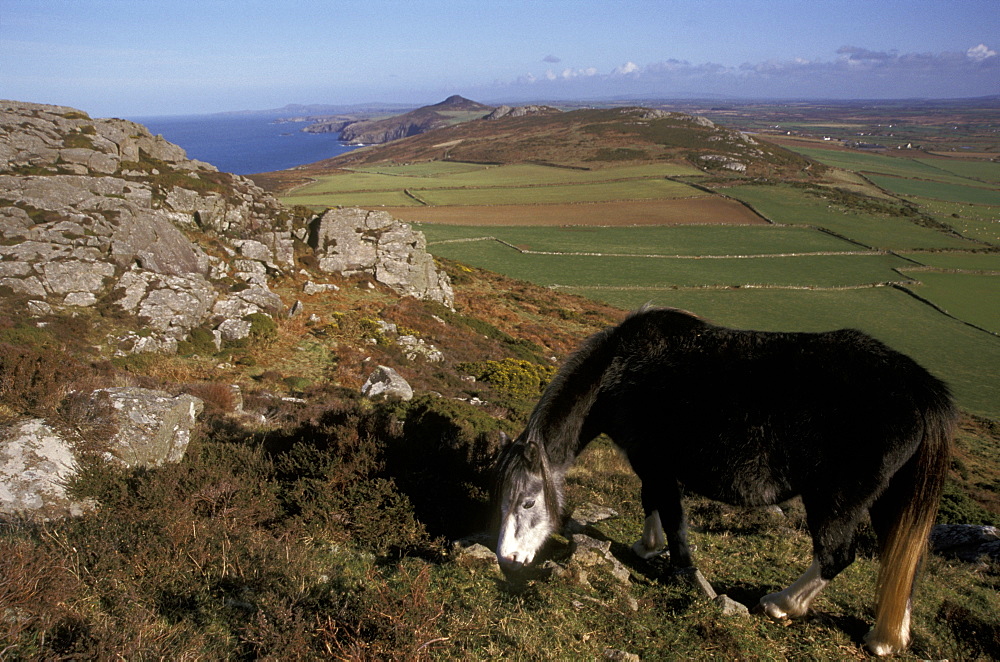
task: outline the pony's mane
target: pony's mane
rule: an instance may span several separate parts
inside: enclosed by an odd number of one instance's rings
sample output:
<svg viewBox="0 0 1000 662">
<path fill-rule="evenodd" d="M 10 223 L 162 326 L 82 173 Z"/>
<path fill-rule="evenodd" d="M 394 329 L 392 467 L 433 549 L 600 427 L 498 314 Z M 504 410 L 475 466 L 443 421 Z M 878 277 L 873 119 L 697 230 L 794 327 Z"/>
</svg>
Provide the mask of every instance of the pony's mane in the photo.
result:
<svg viewBox="0 0 1000 662">
<path fill-rule="evenodd" d="M 497 460 L 498 485 L 504 485 L 528 472 L 542 475 L 547 485 L 552 483 L 553 471 L 560 476 L 580 451 L 580 434 L 589 412 L 597 397 L 607 369 L 622 344 L 635 337 L 681 332 L 707 324 L 696 315 L 680 309 L 643 307 L 633 312 L 619 325 L 604 329 L 589 336 L 575 352 L 569 356 L 550 382 L 537 403 L 522 434 L 502 450 Z"/>
<path fill-rule="evenodd" d="M 654 308 L 647 305 L 633 312 L 619 325 L 602 330 L 588 337 L 577 351 L 570 355 L 554 377 L 535 406 L 522 437 L 525 441 L 538 443 L 555 467 L 565 468 L 579 453 L 579 436 L 587 415 L 597 396 L 606 371 L 621 345 L 633 337 L 684 332 L 694 327 L 704 326 L 706 322 L 690 312 L 672 308 Z"/>
</svg>

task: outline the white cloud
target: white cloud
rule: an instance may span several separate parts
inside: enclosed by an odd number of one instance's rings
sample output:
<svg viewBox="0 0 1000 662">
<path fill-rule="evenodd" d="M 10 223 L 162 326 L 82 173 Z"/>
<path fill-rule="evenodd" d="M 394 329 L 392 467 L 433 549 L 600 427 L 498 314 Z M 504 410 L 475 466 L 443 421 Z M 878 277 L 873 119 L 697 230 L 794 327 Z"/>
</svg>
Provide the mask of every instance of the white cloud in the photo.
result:
<svg viewBox="0 0 1000 662">
<path fill-rule="evenodd" d="M 971 60 L 978 62 L 997 56 L 997 51 L 989 49 L 986 45 L 981 43 L 981 44 L 971 48 L 966 52 L 967 57 Z"/>
<path fill-rule="evenodd" d="M 639 72 L 640 68 L 638 65 L 633 62 L 629 61 L 623 65 L 614 69 L 612 73 L 614 75 L 618 75 L 622 76 L 631 74 Z"/>
</svg>

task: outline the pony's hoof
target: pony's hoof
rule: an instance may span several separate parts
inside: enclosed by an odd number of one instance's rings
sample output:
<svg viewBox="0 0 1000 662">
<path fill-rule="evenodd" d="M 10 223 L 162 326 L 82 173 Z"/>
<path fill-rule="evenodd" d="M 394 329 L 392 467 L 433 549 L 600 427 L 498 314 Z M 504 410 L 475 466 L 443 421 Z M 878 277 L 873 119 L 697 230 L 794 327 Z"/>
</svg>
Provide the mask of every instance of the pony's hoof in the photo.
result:
<svg viewBox="0 0 1000 662">
<path fill-rule="evenodd" d="M 643 559 L 648 560 L 663 556 L 669 555 L 669 552 L 665 548 L 651 549 L 646 547 L 640 539 L 632 545 L 632 551 L 638 556 Z"/>
<path fill-rule="evenodd" d="M 879 657 L 892 655 L 902 650 L 906 647 L 905 643 L 901 644 L 894 642 L 887 641 L 877 636 L 873 629 L 864 636 L 864 640 L 865 648 L 874 655 Z"/>
<path fill-rule="evenodd" d="M 796 609 L 781 593 L 772 593 L 761 598 L 759 603 L 754 610 L 755 613 L 762 613 L 772 620 L 781 621 L 804 616 L 807 610 Z"/>
</svg>

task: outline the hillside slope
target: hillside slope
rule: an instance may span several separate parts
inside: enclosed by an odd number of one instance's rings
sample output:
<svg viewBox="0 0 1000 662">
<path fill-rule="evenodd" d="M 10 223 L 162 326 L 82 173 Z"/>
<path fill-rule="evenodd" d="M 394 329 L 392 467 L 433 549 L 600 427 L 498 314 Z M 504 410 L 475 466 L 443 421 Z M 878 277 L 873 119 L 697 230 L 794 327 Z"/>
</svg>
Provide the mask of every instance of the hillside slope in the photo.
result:
<svg viewBox="0 0 1000 662">
<path fill-rule="evenodd" d="M 491 537 L 464 538 L 487 530 L 492 463 L 505 434 L 517 434 L 555 366 L 587 335 L 622 319 L 622 310 L 445 260 L 439 262 L 454 286 L 454 305 L 401 295 L 369 274 L 328 273 L 308 240 L 311 219 L 294 218 L 248 182 L 191 162 L 137 125 L 90 118 L 76 109 L 10 103 L 0 150 L 8 161 L 0 209 L 6 254 L 50 253 L 46 263 L 5 259 L 0 294 L 0 423 L 42 417 L 79 442 L 84 461 L 70 491 L 93 506 L 78 518 L 33 522 L 19 516 L 0 520 L 0 652 L 11 659 L 325 659 L 664 658 L 866 659 L 859 643 L 869 624 L 875 568 L 871 541 L 862 541 L 858 563 L 829 587 L 811 618 L 783 625 L 728 615 L 667 573 L 662 561 L 638 561 L 628 547 L 643 529 L 639 485 L 627 462 L 604 439 L 593 444 L 566 478 L 567 503 L 604 514 L 550 542 L 551 576 L 539 576 L 514 595 L 486 546 Z M 168 252 L 116 251 L 118 233 L 127 227 L 155 229 L 207 259 L 206 291 L 225 300 L 266 292 L 279 305 L 268 315 L 250 314 L 247 336 L 219 343 L 208 328 L 193 327 L 170 351 L 123 353 L 112 339 L 124 329 L 149 338 L 150 320 L 116 305 L 136 293 L 114 285 L 123 273 L 149 272 L 159 298 L 183 310 L 193 300 L 165 292 L 174 281 Z M 810 553 L 802 509 L 792 502 L 780 513 L 733 509 L 691 498 L 692 535 L 700 566 L 716 590 L 748 604 L 791 581 Z M 931 556 L 914 605 L 915 657 L 996 658 L 1000 653 L 996 564 L 973 565 Z M 105 460 L 114 424 L 88 395 L 97 387 L 124 385 L 197 395 L 206 407 L 183 460 L 161 466 L 133 470 Z M 964 422 L 948 515 L 991 519 L 969 499 L 967 487 L 995 495 L 997 428 L 971 417 Z M 379 364 L 396 369 L 416 392 L 410 402 L 362 398 L 360 387 Z M 109 264 L 107 283 L 73 264 Z M 13 280 L 40 284 L 32 308 Z M 281 257 L 261 250 L 268 233 L 280 234 Z M 593 546 L 574 554 L 577 541 Z"/>
<path fill-rule="evenodd" d="M 519 116 L 512 114 L 493 120 L 479 120 L 441 129 L 389 145 L 355 151 L 314 165 L 318 168 L 356 167 L 376 163 L 446 160 L 492 163 L 544 162 L 592 168 L 629 161 L 686 161 L 704 168 L 716 168 L 753 175 L 764 170 L 795 171 L 806 167 L 809 161 L 790 152 L 695 116 L 641 108 L 580 109 L 563 113 L 536 113 Z"/>
</svg>

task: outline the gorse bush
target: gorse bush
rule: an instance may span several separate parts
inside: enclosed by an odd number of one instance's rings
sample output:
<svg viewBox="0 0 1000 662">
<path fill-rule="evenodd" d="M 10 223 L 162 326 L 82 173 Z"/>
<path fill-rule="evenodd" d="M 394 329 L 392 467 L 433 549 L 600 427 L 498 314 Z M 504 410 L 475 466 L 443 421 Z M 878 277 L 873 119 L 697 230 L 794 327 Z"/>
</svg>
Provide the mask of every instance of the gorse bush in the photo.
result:
<svg viewBox="0 0 1000 662">
<path fill-rule="evenodd" d="M 542 365 L 519 359 L 508 358 L 498 361 L 490 360 L 462 363 L 456 368 L 473 376 L 477 379 L 488 383 L 501 393 L 517 398 L 537 398 L 555 373 L 555 367 Z"/>
</svg>

